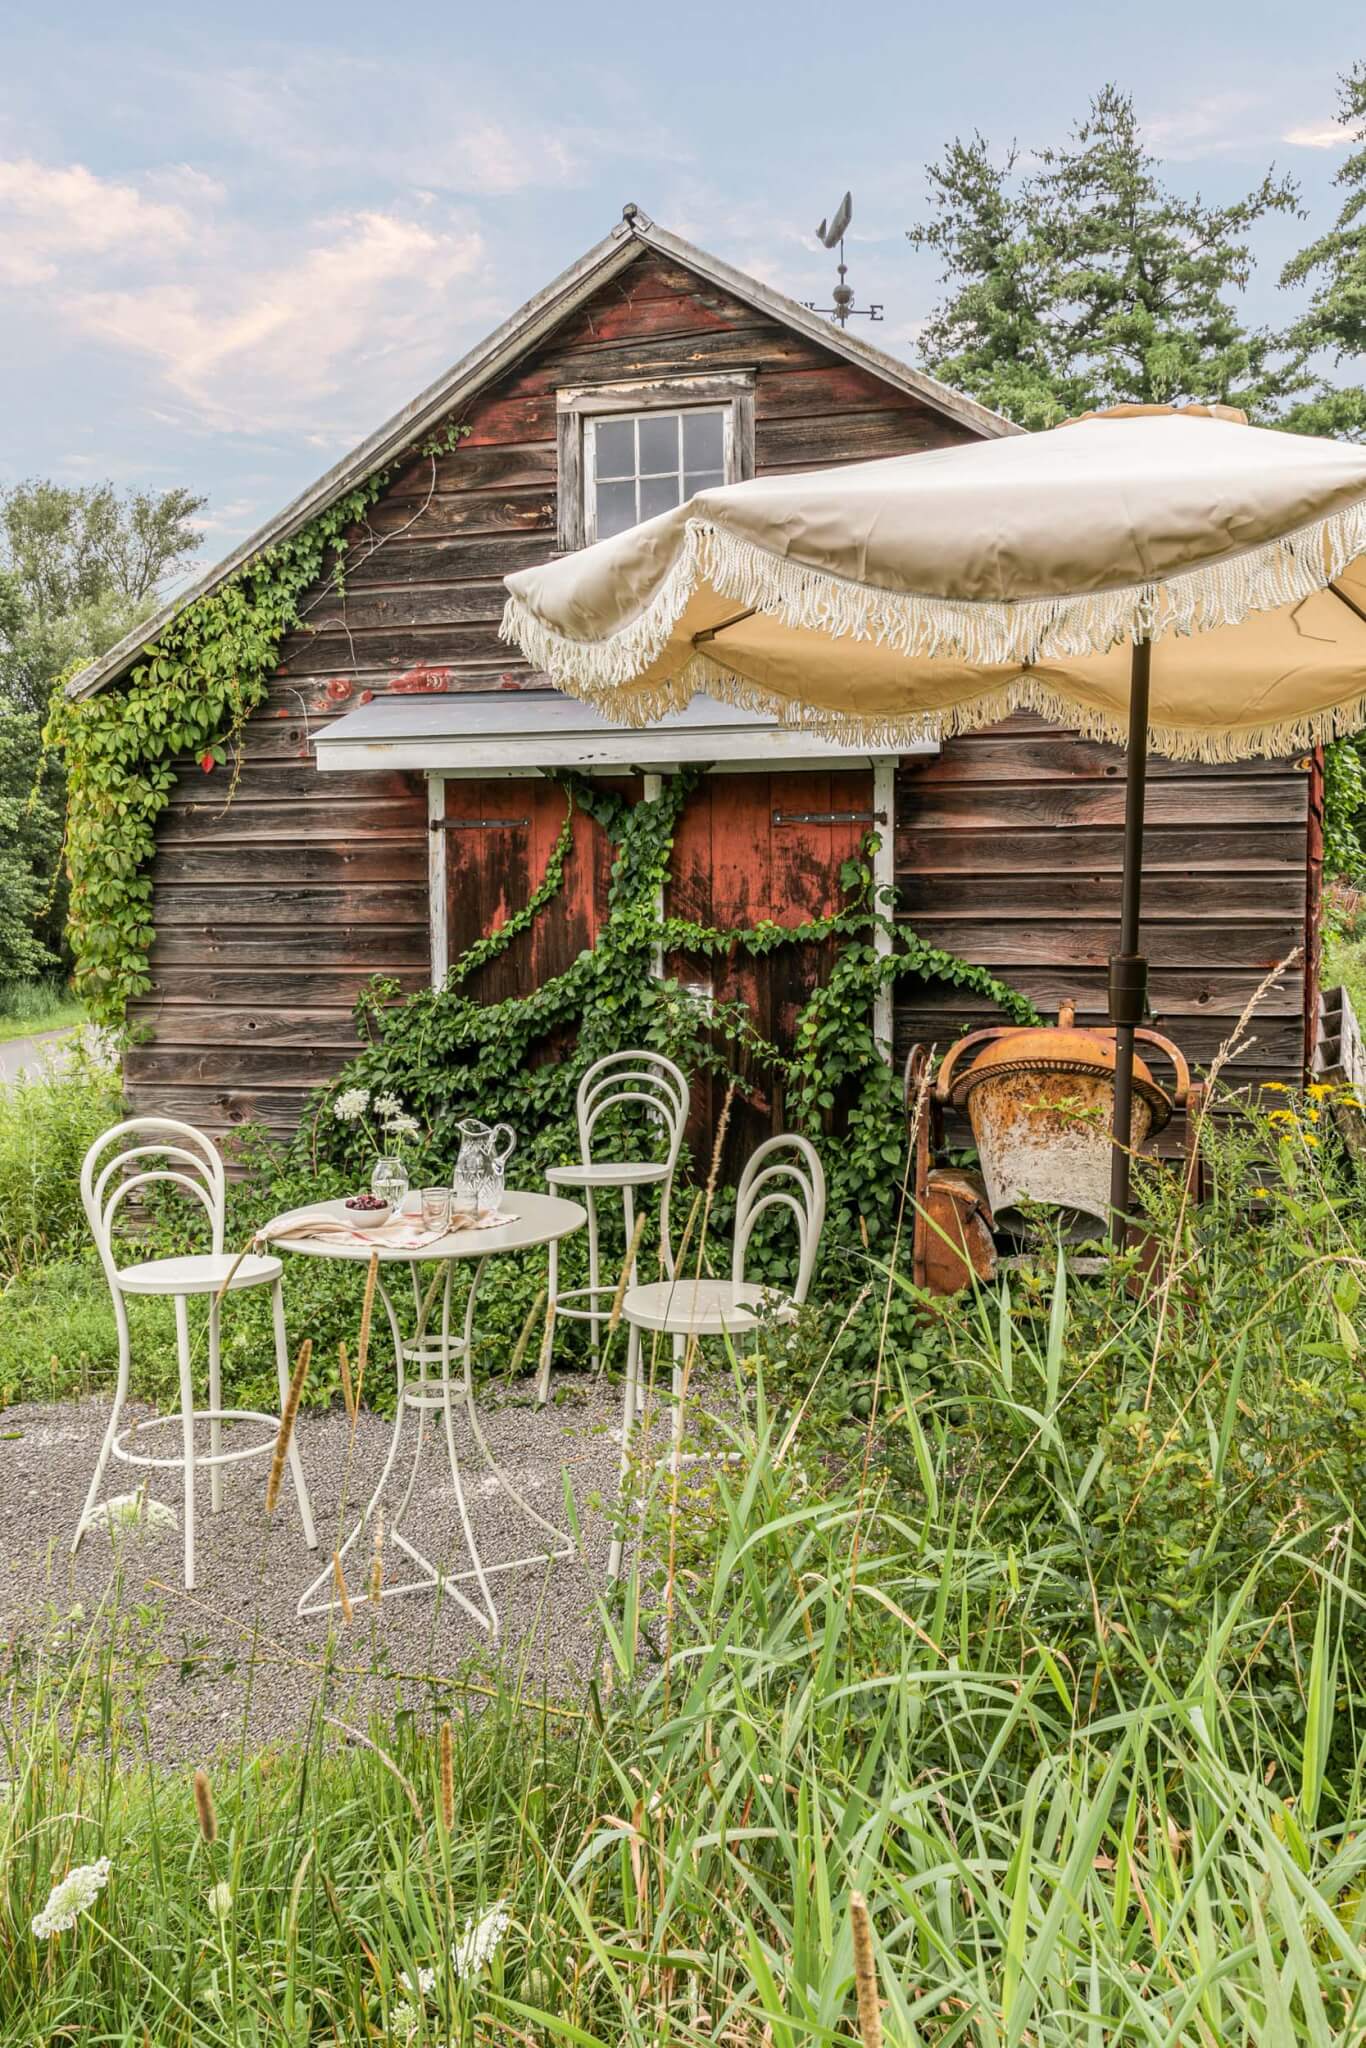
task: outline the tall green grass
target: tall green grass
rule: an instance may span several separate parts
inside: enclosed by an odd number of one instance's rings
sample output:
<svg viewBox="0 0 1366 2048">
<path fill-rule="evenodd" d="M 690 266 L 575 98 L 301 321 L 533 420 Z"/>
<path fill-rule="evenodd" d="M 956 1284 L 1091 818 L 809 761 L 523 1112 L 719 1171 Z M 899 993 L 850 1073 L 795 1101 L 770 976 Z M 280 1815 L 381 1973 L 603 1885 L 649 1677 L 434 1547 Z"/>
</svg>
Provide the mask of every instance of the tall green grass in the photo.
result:
<svg viewBox="0 0 1366 2048">
<path fill-rule="evenodd" d="M 137 1660 L 118 1624 L 117 1576 L 104 1613 L 9 1652 L 2 1774 L 12 1780 L 0 1824 L 0 2005 L 7 2041 L 102 2040 L 124 2043 L 557 2042 L 581 2044 L 830 2043 L 854 2040 L 850 1893 L 869 1899 L 886 2038 L 892 2043 L 1340 2043 L 1366 2031 L 1366 1823 L 1359 1742 L 1334 1740 L 1335 1723 L 1355 1727 L 1361 1678 L 1341 1658 L 1344 1617 L 1355 1601 L 1355 1521 L 1318 1575 L 1314 1626 L 1303 1646 L 1300 1711 L 1265 1724 L 1239 1687 L 1230 1645 L 1256 1580 L 1205 1615 L 1200 1664 L 1179 1687 L 1150 1659 L 1136 1701 L 1126 1679 L 1096 1699 L 1036 1622 L 1051 1605 L 1055 1558 L 1001 1546 L 949 1445 L 930 1451 L 923 1497 L 898 1502 L 878 1487 L 820 1488 L 758 1387 L 731 1436 L 741 1460 L 717 1466 L 707 1542 L 671 1579 L 653 1543 L 604 1619 L 603 1656 L 595 1682 L 569 1700 L 528 1698 L 506 1673 L 483 1691 L 457 1674 L 432 1674 L 428 1708 L 346 1744 L 331 1722 L 365 1628 L 339 1631 L 322 1663 L 310 1736 L 282 1754 L 226 1760 L 215 1771 L 218 1840 L 200 1833 L 188 1766 L 166 1777 L 147 1768 Z M 109 1886 L 71 1932 L 41 1942 L 29 1931 L 54 1879 L 106 1855 Z M 511 1923 L 486 1971 L 462 1980 L 448 1961 L 467 1924 L 503 1901 Z M 453 1810 L 443 1814 L 437 1729 L 453 1720 Z M 435 1973 L 415 2007 L 404 1987 Z M 653 1515 L 672 1512 L 666 1478 Z"/>
</svg>

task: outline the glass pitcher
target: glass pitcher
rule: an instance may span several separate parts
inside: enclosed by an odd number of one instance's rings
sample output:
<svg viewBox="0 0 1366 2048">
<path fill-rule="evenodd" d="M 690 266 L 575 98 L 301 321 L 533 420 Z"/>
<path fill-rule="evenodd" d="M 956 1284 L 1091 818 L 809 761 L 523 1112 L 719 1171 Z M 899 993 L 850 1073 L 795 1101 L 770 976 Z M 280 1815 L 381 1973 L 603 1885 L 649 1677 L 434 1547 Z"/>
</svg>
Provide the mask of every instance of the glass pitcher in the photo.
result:
<svg viewBox="0 0 1366 2048">
<path fill-rule="evenodd" d="M 490 1127 L 475 1117 L 457 1123 L 461 1141 L 452 1182 L 458 1208 L 479 1214 L 498 1214 L 504 1192 L 506 1163 L 516 1143 L 515 1132 L 505 1123 Z"/>
</svg>

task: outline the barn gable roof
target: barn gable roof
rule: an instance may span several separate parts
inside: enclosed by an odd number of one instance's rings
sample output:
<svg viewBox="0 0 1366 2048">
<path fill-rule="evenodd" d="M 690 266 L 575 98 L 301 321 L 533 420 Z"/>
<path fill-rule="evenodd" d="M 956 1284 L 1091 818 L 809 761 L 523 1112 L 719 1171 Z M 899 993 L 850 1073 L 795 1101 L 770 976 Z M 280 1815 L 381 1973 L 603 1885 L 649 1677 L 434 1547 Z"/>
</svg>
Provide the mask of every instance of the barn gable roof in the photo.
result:
<svg viewBox="0 0 1366 2048">
<path fill-rule="evenodd" d="M 299 530 L 347 491 L 400 457 L 456 405 L 471 398 L 514 366 L 540 339 L 647 249 L 676 262 L 730 295 L 789 327 L 987 439 L 1021 431 L 1014 423 L 660 226 L 631 205 L 608 235 L 516 311 L 505 322 L 211 569 L 176 594 L 68 684 L 69 695 L 86 698 L 126 674 L 156 636 L 195 600 L 214 591 L 259 553 Z"/>
</svg>

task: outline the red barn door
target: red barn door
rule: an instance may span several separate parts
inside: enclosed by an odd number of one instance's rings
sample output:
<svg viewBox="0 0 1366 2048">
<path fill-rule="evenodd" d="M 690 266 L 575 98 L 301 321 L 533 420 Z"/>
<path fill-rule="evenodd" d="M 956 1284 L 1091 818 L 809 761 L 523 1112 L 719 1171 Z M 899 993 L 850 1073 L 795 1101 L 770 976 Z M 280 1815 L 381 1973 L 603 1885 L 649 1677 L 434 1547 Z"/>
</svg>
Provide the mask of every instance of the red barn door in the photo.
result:
<svg viewBox="0 0 1366 2048">
<path fill-rule="evenodd" d="M 720 774 L 709 776 L 694 794 L 676 832 L 667 908 L 670 913 L 721 929 L 748 928 L 767 919 L 791 928 L 839 909 L 841 864 L 857 854 L 872 824 L 872 770 L 853 769 L 764 775 Z M 824 944 L 786 947 L 757 959 L 739 950 L 712 958 L 677 956 L 666 961 L 666 972 L 710 992 L 718 1002 L 743 1002 L 758 1033 L 788 1049 L 798 1014 L 830 967 L 835 946 Z M 730 1179 L 754 1144 L 785 1125 L 784 1104 L 770 1077 L 743 1055 L 735 1063 L 751 1090 L 747 1102 L 734 1103 L 724 1171 Z M 698 1080 L 689 1142 L 704 1171 L 725 1094 L 724 1084 Z"/>
</svg>

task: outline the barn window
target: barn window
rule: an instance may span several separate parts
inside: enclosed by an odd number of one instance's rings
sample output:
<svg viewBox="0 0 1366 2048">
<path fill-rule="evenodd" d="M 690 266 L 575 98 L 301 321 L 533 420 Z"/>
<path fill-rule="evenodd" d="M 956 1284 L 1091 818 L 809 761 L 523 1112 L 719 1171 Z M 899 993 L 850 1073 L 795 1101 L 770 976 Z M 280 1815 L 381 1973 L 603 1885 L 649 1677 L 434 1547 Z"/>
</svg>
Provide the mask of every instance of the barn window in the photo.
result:
<svg viewBox="0 0 1366 2048">
<path fill-rule="evenodd" d="M 643 380 L 562 390 L 558 395 L 559 447 L 559 546 L 566 550 L 615 534 L 687 501 L 699 490 L 753 475 L 754 375 L 746 371 L 668 379 Z"/>
<path fill-rule="evenodd" d="M 654 412 L 589 419 L 585 424 L 585 528 L 588 541 L 605 538 L 684 503 L 698 491 L 726 482 L 726 442 L 731 424 L 728 407 L 672 412 Z"/>
</svg>

